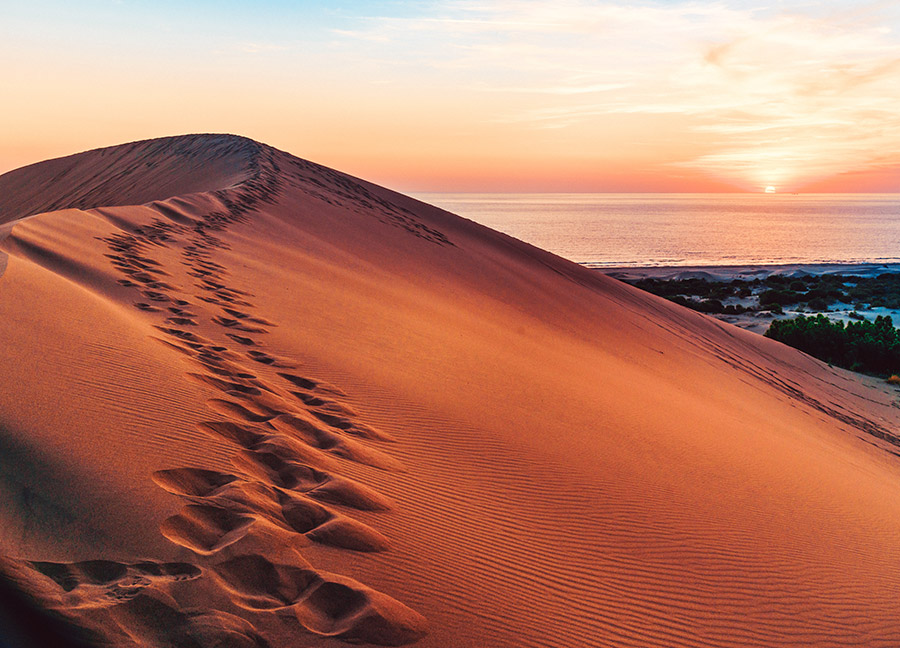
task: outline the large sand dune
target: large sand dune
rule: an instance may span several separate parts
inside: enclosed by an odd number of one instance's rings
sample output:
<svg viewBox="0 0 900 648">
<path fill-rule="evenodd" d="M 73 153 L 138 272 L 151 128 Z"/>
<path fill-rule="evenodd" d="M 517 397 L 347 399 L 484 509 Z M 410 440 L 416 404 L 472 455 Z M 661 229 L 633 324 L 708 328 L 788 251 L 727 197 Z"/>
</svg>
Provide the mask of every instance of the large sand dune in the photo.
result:
<svg viewBox="0 0 900 648">
<path fill-rule="evenodd" d="M 187 648 L 342 645 L 343 641 L 430 647 L 571 646 L 900 646 L 900 472 L 897 395 L 768 340 L 716 322 L 435 208 L 240 137 L 185 136 L 103 149 L 35 165 L 0 176 L 0 629 L 10 646 L 175 646 Z"/>
</svg>

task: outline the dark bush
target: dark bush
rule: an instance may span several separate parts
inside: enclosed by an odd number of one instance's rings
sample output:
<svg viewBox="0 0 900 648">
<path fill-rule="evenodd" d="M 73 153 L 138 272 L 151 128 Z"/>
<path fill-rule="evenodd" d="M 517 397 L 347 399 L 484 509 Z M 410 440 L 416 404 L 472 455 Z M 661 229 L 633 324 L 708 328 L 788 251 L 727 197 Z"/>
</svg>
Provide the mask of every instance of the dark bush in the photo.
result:
<svg viewBox="0 0 900 648">
<path fill-rule="evenodd" d="M 900 310 L 900 273 L 887 273 L 874 277 L 863 277 L 837 274 L 788 278 L 780 275 L 770 275 L 764 279 L 712 281 L 703 278 L 669 279 L 646 278 L 631 282 L 637 287 L 695 309 L 711 312 L 712 305 L 703 305 L 705 301 L 716 300 L 723 302 L 734 296 L 746 298 L 757 292 L 763 310 L 771 304 L 786 306 L 822 299 L 828 307 L 836 301 L 854 304 L 857 309 L 863 308 L 865 304 L 875 307 L 882 307 Z M 819 302 L 814 302 L 816 310 L 826 310 L 818 306 Z"/>
<path fill-rule="evenodd" d="M 833 321 L 820 314 L 813 317 L 801 316 L 793 319 L 775 320 L 764 335 L 789 345 L 831 364 L 853 370 L 882 375 L 889 375 L 900 368 L 900 330 L 894 328 L 891 318 L 879 315 L 874 321 L 863 320 L 847 323 Z"/>
<path fill-rule="evenodd" d="M 721 301 L 717 299 L 709 299 L 701 302 L 694 307 L 699 311 L 706 313 L 719 313 L 723 312 L 724 307 Z"/>
<path fill-rule="evenodd" d="M 761 304 L 779 304 L 783 306 L 798 303 L 804 300 L 806 296 L 791 290 L 771 289 L 760 293 L 759 298 Z"/>
</svg>

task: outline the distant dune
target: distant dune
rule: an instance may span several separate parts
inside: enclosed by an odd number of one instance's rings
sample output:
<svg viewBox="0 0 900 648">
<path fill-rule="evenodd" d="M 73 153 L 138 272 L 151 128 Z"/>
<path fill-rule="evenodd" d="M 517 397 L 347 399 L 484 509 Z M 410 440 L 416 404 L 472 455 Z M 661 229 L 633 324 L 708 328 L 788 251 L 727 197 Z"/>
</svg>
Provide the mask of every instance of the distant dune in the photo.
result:
<svg viewBox="0 0 900 648">
<path fill-rule="evenodd" d="M 345 642 L 442 648 L 620 646 L 900 646 L 900 415 L 896 393 L 768 340 L 697 314 L 439 209 L 241 137 L 197 134 L 135 143 L 39 163 L 0 177 L 0 646 L 337 647 Z"/>
</svg>

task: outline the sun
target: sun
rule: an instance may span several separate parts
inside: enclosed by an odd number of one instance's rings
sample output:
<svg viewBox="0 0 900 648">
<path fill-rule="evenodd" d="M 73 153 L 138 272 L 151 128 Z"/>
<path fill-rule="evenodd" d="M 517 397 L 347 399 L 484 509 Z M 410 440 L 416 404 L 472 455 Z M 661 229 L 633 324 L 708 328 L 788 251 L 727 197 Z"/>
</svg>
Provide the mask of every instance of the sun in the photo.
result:
<svg viewBox="0 0 900 648">
<path fill-rule="evenodd" d="M 764 191 L 767 193 L 772 194 L 776 193 L 776 188 L 773 186 L 767 186 Z"/>
</svg>

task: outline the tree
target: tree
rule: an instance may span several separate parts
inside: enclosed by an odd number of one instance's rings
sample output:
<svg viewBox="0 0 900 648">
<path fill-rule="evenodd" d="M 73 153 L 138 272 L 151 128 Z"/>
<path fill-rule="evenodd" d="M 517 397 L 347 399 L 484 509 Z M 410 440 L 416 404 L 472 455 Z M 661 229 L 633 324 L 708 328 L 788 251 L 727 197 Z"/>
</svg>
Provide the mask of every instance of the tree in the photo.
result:
<svg viewBox="0 0 900 648">
<path fill-rule="evenodd" d="M 888 375 L 900 369 L 900 330 L 894 327 L 890 317 L 880 315 L 873 321 L 864 320 L 851 322 L 846 325 L 840 321 L 833 321 L 820 314 L 813 317 L 801 316 L 793 319 L 777 320 L 771 324 L 765 335 L 809 354 L 828 363 L 853 370 L 882 375 Z"/>
</svg>

